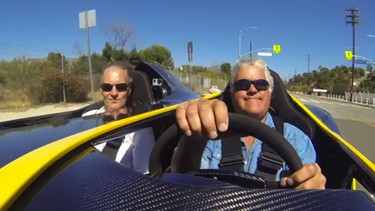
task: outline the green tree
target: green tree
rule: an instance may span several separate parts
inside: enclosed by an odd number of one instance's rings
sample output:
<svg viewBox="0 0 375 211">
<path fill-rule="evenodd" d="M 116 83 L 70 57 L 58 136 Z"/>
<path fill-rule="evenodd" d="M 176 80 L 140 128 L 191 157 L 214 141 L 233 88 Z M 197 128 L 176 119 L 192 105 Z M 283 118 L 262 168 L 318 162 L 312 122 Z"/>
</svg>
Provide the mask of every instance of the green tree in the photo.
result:
<svg viewBox="0 0 375 211">
<path fill-rule="evenodd" d="M 139 56 L 141 60 L 142 61 L 151 63 L 162 67 L 166 69 L 170 70 L 174 69 L 174 63 L 170 52 L 169 49 L 161 45 L 154 45 L 150 47 L 139 51 Z"/>
<path fill-rule="evenodd" d="M 373 72 L 373 66 L 371 64 L 367 64 L 366 69 L 367 72 Z"/>
<path fill-rule="evenodd" d="M 62 70 L 62 62 L 64 65 L 64 69 L 67 69 L 68 65 L 68 63 L 65 57 L 60 53 L 58 53 L 50 52 L 47 57 L 47 62 L 49 62 L 54 68 Z"/>
<path fill-rule="evenodd" d="M 135 66 L 140 62 L 141 62 L 141 59 L 136 49 L 134 47 L 129 53 L 129 63 Z"/>
<path fill-rule="evenodd" d="M 106 66 L 108 63 L 105 58 L 104 58 L 100 55 L 96 53 L 93 53 L 90 58 L 91 59 L 91 63 L 92 73 L 95 74 L 101 74 L 103 70 Z M 79 57 L 78 61 L 74 62 L 72 66 L 72 72 L 78 74 L 84 75 L 89 73 L 88 58 L 87 56 L 82 56 L 80 57 Z"/>
<path fill-rule="evenodd" d="M 110 62 L 116 62 L 120 61 L 129 60 L 129 54 L 124 51 L 126 50 L 122 49 L 116 49 L 111 46 L 110 43 L 106 42 L 105 45 L 105 46 L 102 50 L 102 55 L 105 60 L 105 61 Z"/>
<path fill-rule="evenodd" d="M 371 71 L 367 76 L 359 85 L 357 89 L 357 91 L 367 92 L 371 92 L 374 93 L 375 91 L 375 73 Z"/>
<path fill-rule="evenodd" d="M 226 62 L 226 63 L 221 64 L 220 69 L 220 71 L 228 76 L 230 76 L 231 72 L 231 70 L 232 68 L 230 63 Z"/>
</svg>

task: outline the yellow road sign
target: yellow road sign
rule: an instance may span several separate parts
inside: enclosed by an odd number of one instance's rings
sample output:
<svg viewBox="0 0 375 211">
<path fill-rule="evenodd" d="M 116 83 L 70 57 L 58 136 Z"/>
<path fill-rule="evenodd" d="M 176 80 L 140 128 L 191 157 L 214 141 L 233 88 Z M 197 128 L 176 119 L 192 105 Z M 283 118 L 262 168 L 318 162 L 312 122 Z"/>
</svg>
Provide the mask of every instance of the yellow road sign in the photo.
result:
<svg viewBox="0 0 375 211">
<path fill-rule="evenodd" d="M 279 45 L 273 45 L 273 52 L 276 54 L 280 54 L 281 52 L 281 46 Z"/>
<path fill-rule="evenodd" d="M 352 60 L 353 58 L 353 56 L 352 51 L 345 51 L 345 58 L 348 60 Z"/>
</svg>

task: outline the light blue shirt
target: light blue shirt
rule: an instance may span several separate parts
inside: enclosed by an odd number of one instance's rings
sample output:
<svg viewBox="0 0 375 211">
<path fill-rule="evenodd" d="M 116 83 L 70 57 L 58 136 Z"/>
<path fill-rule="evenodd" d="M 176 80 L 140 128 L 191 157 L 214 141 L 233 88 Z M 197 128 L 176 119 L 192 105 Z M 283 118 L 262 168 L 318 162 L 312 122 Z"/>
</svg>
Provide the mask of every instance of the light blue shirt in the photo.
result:
<svg viewBox="0 0 375 211">
<path fill-rule="evenodd" d="M 316 153 L 313 145 L 309 137 L 298 128 L 288 123 L 284 123 L 284 137 L 294 148 L 301 159 L 303 164 L 312 163 L 316 162 Z M 201 163 L 201 169 L 217 169 L 222 157 L 221 140 L 209 140 L 205 149 L 202 156 Z M 260 155 L 262 148 L 262 143 L 260 140 L 256 139 L 250 149 L 248 151 L 246 148 L 243 141 L 243 138 L 241 138 L 242 144 L 242 150 L 244 158 L 244 172 L 255 173 L 258 163 L 258 158 Z M 272 117 L 268 112 L 265 124 L 271 127 L 271 128 L 275 128 L 274 122 Z M 289 170 L 285 162 L 281 168 L 277 173 L 275 180 L 279 182 L 280 176 L 280 172 L 284 170 Z"/>
</svg>

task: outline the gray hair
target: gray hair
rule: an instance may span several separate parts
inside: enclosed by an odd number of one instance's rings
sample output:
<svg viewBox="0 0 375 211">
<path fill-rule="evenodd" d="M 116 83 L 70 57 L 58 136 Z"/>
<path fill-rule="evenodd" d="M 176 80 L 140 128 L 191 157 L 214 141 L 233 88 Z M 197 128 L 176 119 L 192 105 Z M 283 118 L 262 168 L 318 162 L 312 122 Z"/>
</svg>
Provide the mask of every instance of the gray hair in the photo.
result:
<svg viewBox="0 0 375 211">
<path fill-rule="evenodd" d="M 119 64 L 112 64 L 108 66 L 104 69 L 104 70 L 101 76 L 101 84 L 103 81 L 103 77 L 106 71 L 111 68 L 114 67 L 116 67 L 120 69 L 124 70 L 125 74 L 127 78 L 127 83 L 130 84 L 131 84 L 133 80 L 131 76 L 130 77 L 128 69 L 124 66 Z"/>
<path fill-rule="evenodd" d="M 269 88 L 270 92 L 272 92 L 274 84 L 273 79 L 268 68 L 268 66 L 265 61 L 259 58 L 249 57 L 245 57 L 247 58 L 240 58 L 239 62 L 238 60 L 231 74 L 229 84 L 230 82 L 230 91 L 233 95 L 234 91 L 234 87 L 233 86 L 235 81 L 234 81 L 237 74 L 241 67 L 248 65 L 251 66 L 255 66 L 261 68 L 264 72 L 267 80 L 269 84 Z"/>
</svg>

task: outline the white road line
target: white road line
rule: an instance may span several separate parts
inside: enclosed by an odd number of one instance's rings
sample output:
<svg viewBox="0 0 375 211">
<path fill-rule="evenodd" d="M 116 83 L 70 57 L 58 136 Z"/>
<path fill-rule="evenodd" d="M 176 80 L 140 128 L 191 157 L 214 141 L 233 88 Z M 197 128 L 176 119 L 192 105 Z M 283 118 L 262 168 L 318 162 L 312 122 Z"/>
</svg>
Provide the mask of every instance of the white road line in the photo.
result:
<svg viewBox="0 0 375 211">
<path fill-rule="evenodd" d="M 337 103 L 333 103 L 326 101 L 320 101 L 323 103 L 333 105 L 331 104 L 335 104 Z"/>
</svg>

